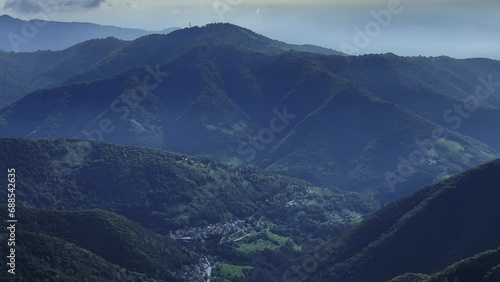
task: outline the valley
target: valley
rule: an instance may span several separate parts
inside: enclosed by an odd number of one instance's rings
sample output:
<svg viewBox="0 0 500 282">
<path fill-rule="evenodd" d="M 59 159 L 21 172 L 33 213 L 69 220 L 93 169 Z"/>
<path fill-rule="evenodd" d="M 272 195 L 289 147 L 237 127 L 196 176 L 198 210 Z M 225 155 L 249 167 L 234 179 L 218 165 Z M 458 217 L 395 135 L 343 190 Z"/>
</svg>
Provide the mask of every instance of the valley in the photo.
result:
<svg viewBox="0 0 500 282">
<path fill-rule="evenodd" d="M 103 143 L 74 140 L 44 140 L 32 141 L 17 139 L 0 139 L 0 162 L 16 167 L 17 177 L 23 181 L 16 195 L 19 205 L 30 207 L 30 220 L 26 214 L 18 216 L 34 229 L 27 229 L 74 242 L 94 252 L 101 249 L 92 247 L 92 243 L 80 243 L 81 237 L 73 238 L 80 231 L 71 226 L 57 224 L 53 230 L 40 229 L 50 213 L 72 216 L 88 210 L 101 209 L 125 217 L 127 221 L 138 222 L 143 230 L 137 232 L 153 232 L 158 239 L 175 241 L 187 256 L 196 261 L 208 258 L 212 267 L 218 263 L 258 267 L 278 260 L 285 264 L 287 259 L 298 256 L 300 252 L 311 248 L 317 243 L 333 237 L 362 219 L 363 215 L 376 208 L 376 202 L 357 193 L 317 187 L 301 180 L 281 176 L 246 167 L 228 166 L 208 157 L 193 157 L 156 150 L 117 146 Z M 193 263 L 181 272 L 200 274 L 200 264 Z M 74 230 L 75 234 L 68 237 L 61 232 L 66 229 Z M 157 274 L 139 271 L 151 278 L 161 278 Z M 110 261 L 122 267 L 130 267 L 110 257 Z M 127 245 L 126 250 L 141 252 L 136 246 Z M 104 232 L 110 227 L 100 227 L 94 232 Z M 21 157 L 12 155 L 20 150 L 24 152 Z M 268 252 L 276 253 L 276 258 L 268 256 Z M 116 236 L 121 239 L 127 232 Z M 60 210 L 52 212 L 43 209 Z"/>
</svg>

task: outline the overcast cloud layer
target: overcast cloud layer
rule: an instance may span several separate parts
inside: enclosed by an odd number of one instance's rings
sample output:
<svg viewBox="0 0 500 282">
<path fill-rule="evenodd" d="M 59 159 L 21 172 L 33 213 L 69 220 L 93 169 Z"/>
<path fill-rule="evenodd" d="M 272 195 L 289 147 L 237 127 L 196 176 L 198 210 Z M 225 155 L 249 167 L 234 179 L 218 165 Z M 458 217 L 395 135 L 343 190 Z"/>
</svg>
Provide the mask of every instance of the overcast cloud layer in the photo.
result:
<svg viewBox="0 0 500 282">
<path fill-rule="evenodd" d="M 46 0 L 0 0 L 1 14 L 5 13 L 20 18 L 29 19 L 43 16 L 44 10 L 40 3 L 59 11 L 51 16 L 50 20 L 67 21 L 81 21 L 155 30 L 175 26 L 202 25 L 213 22 L 231 22 L 254 30 L 267 36 L 292 43 L 309 43 L 346 51 L 351 54 L 380 53 L 392 52 L 401 55 L 418 55 L 431 56 L 446 55 L 459 58 L 472 57 L 486 57 L 500 59 L 500 2 L 496 0 L 483 0 L 479 1 L 465 0 L 401 0 L 400 5 L 390 4 L 393 0 L 351 0 L 347 1 L 333 0 L 205 0 L 184 1 L 176 0 Z"/>
<path fill-rule="evenodd" d="M 107 0 L 6 0 L 3 8 L 5 11 L 9 11 L 21 14 L 35 14 L 57 10 L 64 11 L 72 11 L 87 10 L 97 8 Z"/>
</svg>

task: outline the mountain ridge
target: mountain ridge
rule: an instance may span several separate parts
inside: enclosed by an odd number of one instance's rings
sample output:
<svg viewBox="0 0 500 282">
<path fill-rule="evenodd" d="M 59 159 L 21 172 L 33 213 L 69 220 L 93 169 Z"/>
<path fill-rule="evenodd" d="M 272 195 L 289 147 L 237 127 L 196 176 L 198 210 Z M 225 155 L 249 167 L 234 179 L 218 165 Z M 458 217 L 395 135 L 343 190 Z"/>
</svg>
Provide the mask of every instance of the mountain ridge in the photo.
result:
<svg viewBox="0 0 500 282">
<path fill-rule="evenodd" d="M 495 202 L 498 197 L 498 190 L 495 185 L 500 174 L 500 160 L 497 159 L 433 186 L 429 186 L 406 198 L 387 205 L 371 215 L 362 223 L 335 242 L 322 247 L 328 249 L 327 256 L 321 262 L 322 268 L 312 275 L 308 281 L 366 281 L 367 277 L 374 281 L 386 281 L 396 276 L 406 273 L 422 273 L 429 274 L 439 271 L 453 263 L 491 249 L 497 249 L 500 244 L 496 235 L 500 231 L 491 225 L 500 212 Z M 462 209 L 466 204 L 470 209 Z M 391 267 L 380 267 L 387 264 Z M 411 252 L 412 256 L 405 256 Z"/>
<path fill-rule="evenodd" d="M 0 23 L 5 29 L 0 32 L 0 38 L 4 38 L 5 40 L 0 41 L 0 49 L 8 52 L 12 51 L 19 52 L 31 52 L 39 50 L 49 50 L 56 51 L 65 49 L 87 40 L 110 37 L 111 36 L 124 40 L 133 40 L 148 34 L 159 33 L 168 33 L 179 28 L 169 28 L 159 31 L 151 31 L 113 26 L 82 22 L 62 22 L 41 20 L 37 19 L 29 20 L 22 20 L 6 15 L 0 16 Z M 22 31 L 22 26 L 31 26 L 36 32 L 36 36 L 28 39 L 23 36 Z M 58 36 L 64 35 L 64 40 L 57 40 Z"/>
</svg>

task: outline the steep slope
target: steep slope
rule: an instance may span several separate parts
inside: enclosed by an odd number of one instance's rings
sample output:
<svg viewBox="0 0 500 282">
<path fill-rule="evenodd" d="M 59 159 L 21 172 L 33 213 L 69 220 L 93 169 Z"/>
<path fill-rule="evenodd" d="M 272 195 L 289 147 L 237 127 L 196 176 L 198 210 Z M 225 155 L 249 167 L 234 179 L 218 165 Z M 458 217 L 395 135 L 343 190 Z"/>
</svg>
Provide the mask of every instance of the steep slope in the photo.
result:
<svg viewBox="0 0 500 282">
<path fill-rule="evenodd" d="M 495 223 L 500 215 L 500 210 L 497 201 L 500 195 L 497 184 L 500 179 L 500 160 L 496 160 L 433 186 L 428 187 L 407 198 L 388 205 L 367 218 L 364 222 L 337 241 L 321 248 L 321 255 L 315 256 L 322 258 L 312 271 L 309 267 L 306 274 L 302 268 L 302 277 L 308 277 L 310 281 L 349 282 L 360 281 L 386 281 L 405 273 L 421 273 L 430 274 L 438 271 L 453 263 L 490 249 L 497 249 L 500 245 L 500 230 Z M 290 269 L 285 275 L 289 281 L 303 281 Z M 488 264 L 480 262 L 479 266 L 487 266 Z M 436 279 L 442 279 L 443 275 L 438 275 Z M 494 261 L 489 268 L 495 267 Z"/>
<path fill-rule="evenodd" d="M 23 208 L 18 208 L 15 215 L 24 222 L 18 230 L 22 232 L 17 244 L 23 256 L 18 263 L 18 275 L 22 281 L 33 281 L 29 277 L 59 276 L 64 277 L 68 276 L 68 280 L 61 278 L 65 281 L 75 281 L 91 274 L 95 277 L 93 281 L 119 281 L 128 277 L 141 276 L 148 281 L 180 281 L 183 268 L 187 269 L 197 263 L 196 259 L 180 247 L 176 241 L 166 238 L 146 229 L 141 226 L 113 213 L 98 210 L 73 212 Z M 83 257 L 94 258 L 95 264 L 82 262 Z M 40 267 L 52 261 L 51 266 L 46 269 Z M 49 254 L 51 254 L 49 261 L 44 262 Z M 104 265 L 99 267 L 98 262 Z M 27 261 L 31 262 L 24 265 Z"/>
<path fill-rule="evenodd" d="M 56 51 L 65 49 L 88 40 L 109 37 L 114 37 L 123 40 L 133 40 L 146 35 L 156 33 L 167 34 L 177 28 L 171 28 L 156 32 L 137 29 L 132 29 L 109 26 L 105 26 L 89 23 L 67 22 L 60 22 L 40 20 L 32 20 L 28 21 L 17 19 L 3 14 L 0 18 L 0 25 L 2 28 L 0 31 L 0 49 L 5 51 L 26 52 L 32 52 L 42 50 L 49 50 Z M 36 35 L 32 36 L 28 33 L 31 38 L 24 36 L 23 30 L 36 31 Z"/>
<path fill-rule="evenodd" d="M 53 137 L 94 139 L 121 144 L 155 147 L 195 155 L 211 155 L 230 163 L 248 163 L 280 173 L 300 177 L 318 184 L 359 191 L 382 192 L 402 188 L 399 192 L 386 195 L 384 200 L 408 194 L 421 186 L 491 159 L 498 153 L 483 143 L 447 130 L 398 106 L 384 102 L 365 89 L 346 79 L 339 77 L 301 53 L 273 55 L 237 49 L 231 46 L 200 46 L 155 69 L 158 79 L 155 84 L 149 69 L 137 68 L 107 79 L 67 85 L 52 89 L 38 91 L 0 111 L 0 136 L 38 138 Z"/>
<path fill-rule="evenodd" d="M 359 88 L 354 87 L 330 98 L 326 103 L 303 119 L 293 129 L 279 144 L 274 147 L 265 163 L 269 170 L 288 175 L 294 175 L 318 183 L 333 183 L 337 186 L 359 191 L 390 191 L 389 197 L 398 197 L 409 194 L 424 185 L 436 181 L 436 174 L 454 175 L 460 172 L 464 168 L 473 163 L 478 164 L 487 160 L 486 152 L 492 152 L 485 145 L 440 127 L 412 113 L 392 104 L 386 103 Z M 454 144 L 464 144 L 464 150 L 456 151 L 446 146 L 447 142 Z M 406 189 L 393 195 L 394 189 L 402 186 Z M 409 175 L 410 179 L 406 181 L 400 179 Z"/>
<path fill-rule="evenodd" d="M 87 281 L 106 282 L 110 281 L 114 282 L 123 281 L 141 281 L 154 282 L 158 280 L 148 278 L 142 274 L 132 272 L 112 264 L 98 256 L 88 251 L 66 241 L 40 234 L 22 231 L 17 234 L 17 241 L 22 242 L 16 250 L 18 267 L 15 276 L 15 281 L 27 282 L 38 281 L 63 281 L 74 282 Z M 1 261 L 6 266 L 6 260 L 2 255 Z"/>
<path fill-rule="evenodd" d="M 500 277 L 500 249 L 496 249 L 479 254 L 461 261 L 434 275 L 430 279 L 424 282 L 435 282 L 444 281 L 447 279 L 450 281 L 477 282 L 490 282 L 499 281 Z"/>
<path fill-rule="evenodd" d="M 44 88 L 61 82 L 72 75 L 80 72 L 104 58 L 115 50 L 128 44 L 127 42 L 112 38 L 87 41 L 62 51 L 55 52 L 47 51 L 43 51 L 31 53 L 12 53 L 0 52 L 0 108 L 4 107 L 27 94 L 40 88 Z"/>
<path fill-rule="evenodd" d="M 460 60 L 444 57 L 431 58 L 419 57 L 400 57 L 390 54 L 384 55 L 370 55 L 346 58 L 309 56 L 313 60 L 329 69 L 336 74 L 354 81 L 384 100 L 401 106 L 419 115 L 451 130 L 456 131 L 482 141 L 499 150 L 500 133 L 496 130 L 500 125 L 500 61 L 484 59 L 474 59 Z"/>
<path fill-rule="evenodd" d="M 457 281 L 470 282 L 490 282 L 499 281 L 500 277 L 500 249 L 491 250 L 460 261 L 447 268 L 444 270 L 430 276 L 421 274 L 406 274 L 396 277 L 388 282 L 440 282 L 444 281 L 453 282 Z"/>
<path fill-rule="evenodd" d="M 390 280 L 389 282 L 422 282 L 429 278 L 429 276 L 428 275 L 412 273 L 408 273 L 399 276 L 395 278 Z"/>
<path fill-rule="evenodd" d="M 131 271 L 144 274 L 150 278 L 169 281 L 174 278 L 173 272 L 181 272 L 182 269 L 196 263 L 195 259 L 190 257 L 189 253 L 181 249 L 180 245 L 172 239 L 168 239 L 124 218 L 113 213 L 99 210 L 85 211 L 58 211 L 38 209 L 28 209 L 24 208 L 17 211 L 17 217 L 23 219 L 23 231 L 46 235 L 70 242 L 97 255 L 110 262 Z"/>
</svg>

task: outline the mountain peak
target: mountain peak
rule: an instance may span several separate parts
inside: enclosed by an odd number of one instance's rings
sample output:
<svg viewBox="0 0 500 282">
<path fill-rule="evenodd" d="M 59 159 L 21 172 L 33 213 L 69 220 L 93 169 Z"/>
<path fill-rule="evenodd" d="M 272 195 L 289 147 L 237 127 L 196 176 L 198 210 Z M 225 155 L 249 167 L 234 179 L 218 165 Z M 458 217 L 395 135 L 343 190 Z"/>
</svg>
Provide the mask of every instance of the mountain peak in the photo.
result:
<svg viewBox="0 0 500 282">
<path fill-rule="evenodd" d="M 6 14 L 2 15 L 0 15 L 0 19 L 11 20 L 12 20 L 16 19 Z"/>
<path fill-rule="evenodd" d="M 180 33 L 187 34 L 194 33 L 198 35 L 209 35 L 214 37 L 229 38 L 235 36 L 235 32 L 240 34 L 244 34 L 247 37 L 255 38 L 258 37 L 262 39 L 270 39 L 262 35 L 260 35 L 248 29 L 233 24 L 227 23 L 210 23 L 212 24 L 207 24 L 203 26 L 197 26 L 181 29 L 176 31 L 176 33 Z"/>
</svg>

